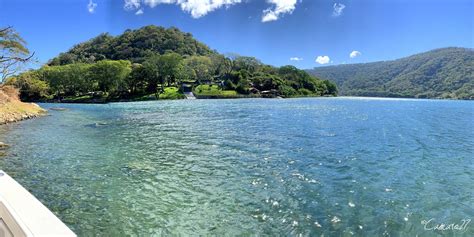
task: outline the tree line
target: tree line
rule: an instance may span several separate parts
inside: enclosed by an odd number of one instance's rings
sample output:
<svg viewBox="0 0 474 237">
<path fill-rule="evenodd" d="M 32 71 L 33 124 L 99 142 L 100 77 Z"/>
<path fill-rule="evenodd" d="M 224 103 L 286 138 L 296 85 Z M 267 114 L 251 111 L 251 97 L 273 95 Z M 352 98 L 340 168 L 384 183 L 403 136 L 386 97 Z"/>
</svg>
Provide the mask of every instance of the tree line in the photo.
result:
<svg viewBox="0 0 474 237">
<path fill-rule="evenodd" d="M 110 98 L 130 98 L 150 94 L 159 94 L 163 92 L 165 87 L 180 87 L 184 82 L 192 85 L 207 84 L 214 84 L 224 90 L 234 90 L 241 94 L 248 94 L 272 91 L 283 97 L 336 95 L 337 89 L 333 83 L 313 77 L 304 71 L 292 66 L 284 66 L 279 68 L 263 64 L 258 60 L 252 57 L 234 56 L 227 56 L 216 54 L 208 56 L 183 56 L 176 53 L 167 53 L 162 55 L 154 54 L 148 57 L 141 63 L 133 63 L 127 60 L 103 60 L 93 63 L 75 63 L 64 65 L 44 66 L 40 69 L 28 71 L 8 79 L 7 83 L 15 86 L 20 89 L 22 99 L 31 101 L 49 99 L 60 99 L 64 97 L 74 97 L 88 95 L 98 95 Z"/>
<path fill-rule="evenodd" d="M 83 97 L 85 96 L 106 98 L 112 100 L 131 99 L 153 94 L 157 97 L 165 91 L 165 87 L 174 87 L 181 89 L 183 84 L 194 86 L 205 84 L 216 86 L 221 90 L 229 90 L 244 95 L 254 94 L 286 97 L 336 95 L 337 89 L 334 83 L 313 77 L 304 71 L 292 66 L 275 67 L 264 64 L 254 57 L 247 57 L 234 54 L 220 54 L 193 38 L 191 34 L 182 32 L 178 29 L 172 27 L 168 29 L 151 25 L 134 30 L 126 30 L 123 34 L 116 36 L 102 34 L 88 41 L 76 45 L 66 52 L 59 55 L 51 60 L 41 68 L 24 72 L 8 78 L 7 83 L 15 86 L 20 89 L 21 98 L 28 101 L 49 100 L 61 100 L 65 98 Z"/>
</svg>

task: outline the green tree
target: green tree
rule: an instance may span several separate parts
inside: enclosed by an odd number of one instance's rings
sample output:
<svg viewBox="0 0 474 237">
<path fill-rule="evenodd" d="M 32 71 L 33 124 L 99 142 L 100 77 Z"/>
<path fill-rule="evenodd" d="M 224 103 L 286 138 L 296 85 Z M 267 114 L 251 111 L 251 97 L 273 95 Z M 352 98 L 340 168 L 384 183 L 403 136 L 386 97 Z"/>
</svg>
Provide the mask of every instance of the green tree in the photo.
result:
<svg viewBox="0 0 474 237">
<path fill-rule="evenodd" d="M 132 70 L 130 61 L 122 60 L 115 61 L 109 60 L 102 60 L 91 66 L 90 70 L 92 79 L 98 82 L 99 89 L 104 92 L 111 93 L 123 91 L 126 89 L 126 79 L 129 75 Z"/>
<path fill-rule="evenodd" d="M 131 94 L 141 94 L 145 91 L 147 83 L 147 75 L 145 69 L 145 67 L 141 64 L 135 63 L 133 64 L 132 65 L 132 70 L 129 76 L 126 81 L 129 89 L 131 92 Z"/>
<path fill-rule="evenodd" d="M 198 81 L 200 84 L 204 81 L 211 80 L 212 72 L 212 66 L 213 66 L 212 62 L 210 58 L 205 56 L 193 56 L 186 58 L 184 61 L 184 67 L 188 68 L 184 70 L 188 70 L 192 71 L 191 75 L 195 77 L 191 79 Z"/>
<path fill-rule="evenodd" d="M 150 93 L 157 93 L 158 84 L 164 84 L 164 78 L 161 74 L 160 69 L 158 65 L 160 64 L 160 58 L 161 56 L 157 54 L 153 54 L 146 59 L 143 64 L 143 74 L 144 72 L 146 79 L 147 77 L 147 92 Z"/>
<path fill-rule="evenodd" d="M 20 95 L 21 100 L 26 101 L 34 101 L 44 99 L 49 96 L 49 86 L 47 82 L 40 80 L 39 72 L 35 71 L 27 71 L 15 77 L 11 77 L 6 80 L 5 84 L 13 86 L 19 89 Z"/>
<path fill-rule="evenodd" d="M 331 82 L 328 80 L 323 80 L 323 82 L 326 86 L 327 90 L 327 94 L 336 96 L 338 92 L 336 84 Z"/>
<path fill-rule="evenodd" d="M 93 81 L 90 78 L 90 73 L 89 73 L 91 65 L 87 64 L 80 63 L 71 64 L 62 66 L 61 71 L 63 80 L 66 84 L 65 86 L 66 94 L 73 95 L 81 94 L 89 92 L 95 89 Z"/>
<path fill-rule="evenodd" d="M 181 71 L 183 67 L 182 62 L 182 58 L 179 54 L 173 53 L 168 53 L 159 57 L 158 63 L 157 67 L 158 65 L 159 74 L 164 78 L 164 82 L 168 84 L 168 86 L 170 86 L 175 83 L 176 83 Z"/>
<path fill-rule="evenodd" d="M 214 54 L 209 56 L 211 60 L 211 73 L 216 79 L 219 78 L 219 79 L 223 78 L 225 74 L 230 73 L 230 72 L 232 68 L 232 64 L 231 60 L 222 55 L 218 54 Z"/>
<path fill-rule="evenodd" d="M 62 69 L 61 66 L 46 66 L 42 68 L 38 71 L 38 72 L 42 80 L 48 82 L 49 85 L 53 93 L 54 94 L 55 94 L 57 98 L 60 98 L 62 93 L 65 91 L 65 87 L 67 84 L 67 79 L 61 69 Z"/>
<path fill-rule="evenodd" d="M 241 56 L 235 59 L 233 63 L 233 67 L 236 71 L 244 69 L 250 72 L 254 72 L 258 70 L 263 64 L 257 59 L 253 57 L 249 57 Z"/>
</svg>

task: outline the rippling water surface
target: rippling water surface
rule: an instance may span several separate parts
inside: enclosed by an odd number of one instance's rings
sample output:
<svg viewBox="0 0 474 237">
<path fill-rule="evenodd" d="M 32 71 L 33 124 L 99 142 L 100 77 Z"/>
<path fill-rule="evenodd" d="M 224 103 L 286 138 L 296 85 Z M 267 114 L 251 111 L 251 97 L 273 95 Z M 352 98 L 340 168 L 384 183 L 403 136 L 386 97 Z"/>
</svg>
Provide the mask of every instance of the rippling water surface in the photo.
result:
<svg viewBox="0 0 474 237">
<path fill-rule="evenodd" d="M 13 145 L 0 155 L 0 167 L 26 187 L 80 236 L 245 235 L 360 236 L 434 236 L 474 236 L 473 222 L 463 231 L 439 231 L 425 230 L 422 221 L 434 218 L 433 223 L 461 223 L 462 219 L 474 217 L 474 103 L 466 101 L 397 100 L 349 98 L 268 100 L 264 99 L 168 101 L 131 103 L 114 103 L 105 105 L 41 104 L 44 108 L 65 107 L 67 111 L 49 111 L 50 116 L 0 127 L 0 140 Z"/>
</svg>

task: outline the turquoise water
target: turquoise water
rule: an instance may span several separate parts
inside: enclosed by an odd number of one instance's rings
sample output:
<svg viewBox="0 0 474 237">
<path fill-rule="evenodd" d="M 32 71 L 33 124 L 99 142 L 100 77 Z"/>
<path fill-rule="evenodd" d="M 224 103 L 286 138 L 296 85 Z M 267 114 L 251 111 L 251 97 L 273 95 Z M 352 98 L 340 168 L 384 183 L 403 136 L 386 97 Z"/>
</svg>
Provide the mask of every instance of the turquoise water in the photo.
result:
<svg viewBox="0 0 474 237">
<path fill-rule="evenodd" d="M 435 223 L 459 223 L 474 216 L 474 103 L 467 101 L 407 100 L 347 98 L 318 98 L 312 99 L 294 99 L 192 100 L 127 103 L 115 103 L 104 105 L 59 104 L 42 104 L 44 108 L 65 107 L 67 111 L 49 111 L 50 116 L 0 127 L 0 140 L 13 145 L 0 156 L 0 167 L 27 188 L 80 236 L 124 236 L 201 235 L 230 236 L 236 235 L 333 236 L 474 236 L 474 224 L 470 223 L 464 230 L 426 230 L 422 222 L 433 219 L 426 228 Z"/>
</svg>

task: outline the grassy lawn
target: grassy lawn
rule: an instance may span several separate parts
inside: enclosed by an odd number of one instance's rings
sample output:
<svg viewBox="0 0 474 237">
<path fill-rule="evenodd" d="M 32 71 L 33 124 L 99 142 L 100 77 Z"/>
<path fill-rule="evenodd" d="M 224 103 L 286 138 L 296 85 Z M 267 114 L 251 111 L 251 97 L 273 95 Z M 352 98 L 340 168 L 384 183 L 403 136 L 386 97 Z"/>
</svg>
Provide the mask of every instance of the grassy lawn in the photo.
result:
<svg viewBox="0 0 474 237">
<path fill-rule="evenodd" d="M 159 99 L 184 99 L 185 97 L 183 93 L 181 93 L 177 87 L 167 87 L 163 90 L 165 91 L 159 95 Z"/>
<path fill-rule="evenodd" d="M 206 96 L 217 96 L 228 97 L 237 96 L 238 94 L 236 91 L 232 90 L 222 90 L 216 85 L 199 85 L 194 89 L 193 93 L 197 95 Z"/>
</svg>

